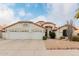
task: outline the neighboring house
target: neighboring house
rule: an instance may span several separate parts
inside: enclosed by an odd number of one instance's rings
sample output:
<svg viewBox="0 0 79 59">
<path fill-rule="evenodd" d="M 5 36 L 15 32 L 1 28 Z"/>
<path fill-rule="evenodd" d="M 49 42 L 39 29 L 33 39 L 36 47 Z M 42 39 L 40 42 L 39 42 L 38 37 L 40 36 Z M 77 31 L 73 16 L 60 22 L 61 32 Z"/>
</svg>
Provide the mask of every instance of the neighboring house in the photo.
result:
<svg viewBox="0 0 79 59">
<path fill-rule="evenodd" d="M 0 25 L 0 38 L 2 38 L 2 30 L 3 26 Z"/>
<path fill-rule="evenodd" d="M 6 39 L 42 39 L 45 34 L 45 29 L 42 27 L 30 21 L 20 21 L 16 23 L 15 23 L 4 28 L 3 27 L 3 32 L 2 35 L 3 33 L 3 38 Z"/>
<path fill-rule="evenodd" d="M 74 32 L 75 36 L 77 36 L 75 35 L 79 36 L 79 29 Z"/>
<path fill-rule="evenodd" d="M 0 25 L 0 30 L 2 30 L 3 26 Z"/>
<path fill-rule="evenodd" d="M 65 36 L 63 37 L 67 37 L 67 33 L 68 25 L 66 25 L 59 27 L 56 31 L 56 38 L 57 38 L 60 39 L 58 38 Z M 78 29 L 76 27 L 72 26 L 73 30 L 73 35 L 75 35 L 75 31 Z M 65 34 L 65 35 L 62 34 L 66 33 Z"/>
</svg>

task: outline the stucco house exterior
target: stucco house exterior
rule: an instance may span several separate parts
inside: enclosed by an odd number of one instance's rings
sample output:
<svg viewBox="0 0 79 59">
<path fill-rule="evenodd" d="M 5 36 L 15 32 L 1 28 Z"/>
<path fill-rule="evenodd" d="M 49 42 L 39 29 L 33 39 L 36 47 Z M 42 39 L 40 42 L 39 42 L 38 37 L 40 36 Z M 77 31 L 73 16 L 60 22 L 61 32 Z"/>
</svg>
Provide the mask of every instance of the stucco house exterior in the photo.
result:
<svg viewBox="0 0 79 59">
<path fill-rule="evenodd" d="M 78 28 L 75 32 L 74 30 L 74 35 L 77 36 L 75 35 L 79 36 L 79 30 Z"/>
<path fill-rule="evenodd" d="M 4 39 L 41 39 L 42 41 L 43 37 L 44 35 L 45 37 L 45 34 L 46 30 L 49 38 L 50 36 L 49 35 L 49 31 L 54 31 L 56 35 L 55 39 L 56 37 L 58 39 L 63 36 L 63 31 L 66 31 L 68 27 L 68 25 L 67 24 L 57 28 L 56 25 L 56 24 L 49 22 L 41 21 L 37 21 L 39 22 L 34 23 L 30 21 L 19 21 L 15 23 L 10 25 L 3 28 L 2 29 L 1 31 L 0 29 L 0 37 Z M 73 35 L 77 35 L 79 33 L 76 27 L 73 26 L 72 29 L 73 27 Z"/>
<path fill-rule="evenodd" d="M 3 26 L 0 25 L 0 38 L 2 38 L 2 30 Z"/>
<path fill-rule="evenodd" d="M 46 30 L 49 38 L 50 36 L 49 35 L 49 31 L 53 31 L 57 29 L 56 24 L 55 24 L 51 22 L 39 21 L 35 23 L 38 24 L 40 26 L 45 28 L 45 32 Z"/>
<path fill-rule="evenodd" d="M 57 29 L 56 28 L 56 24 L 55 24 L 51 22 L 39 21 L 35 23 L 42 27 L 47 28 L 51 28 L 51 30 Z"/>
<path fill-rule="evenodd" d="M 18 22 L 17 22 L 8 26 L 4 28 L 3 27 L 3 32 L 2 33 L 3 39 L 42 39 L 44 35 L 45 29 L 42 27 L 30 21 L 20 21 Z"/>
<path fill-rule="evenodd" d="M 55 33 L 56 33 L 56 38 L 59 39 L 60 37 L 64 37 L 63 36 L 64 31 L 67 31 L 68 27 L 67 23 L 66 25 L 64 25 L 58 28 L 57 29 Z M 73 26 L 72 25 L 73 32 L 72 36 L 73 34 L 73 36 L 77 34 L 74 32 L 78 29 L 77 28 Z M 66 35 L 65 37 L 67 37 Z"/>
</svg>

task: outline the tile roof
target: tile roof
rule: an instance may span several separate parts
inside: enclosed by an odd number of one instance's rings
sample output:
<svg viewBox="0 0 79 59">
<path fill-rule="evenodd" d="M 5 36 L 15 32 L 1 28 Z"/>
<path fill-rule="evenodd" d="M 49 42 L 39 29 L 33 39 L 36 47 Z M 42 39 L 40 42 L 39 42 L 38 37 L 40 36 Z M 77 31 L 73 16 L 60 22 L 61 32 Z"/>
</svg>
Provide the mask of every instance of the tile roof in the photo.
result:
<svg viewBox="0 0 79 59">
<path fill-rule="evenodd" d="M 58 28 L 57 29 L 57 30 L 63 27 L 68 26 L 67 24 L 66 24 L 62 26 Z M 78 29 L 74 26 L 71 26 L 76 30 Z"/>
<path fill-rule="evenodd" d="M 12 24 L 3 28 L 4 29 L 5 29 L 12 26 L 17 24 L 18 23 L 31 23 L 42 28 L 45 28 L 43 27 L 42 27 L 37 24 L 30 21 L 19 21 L 17 22 Z"/>
</svg>

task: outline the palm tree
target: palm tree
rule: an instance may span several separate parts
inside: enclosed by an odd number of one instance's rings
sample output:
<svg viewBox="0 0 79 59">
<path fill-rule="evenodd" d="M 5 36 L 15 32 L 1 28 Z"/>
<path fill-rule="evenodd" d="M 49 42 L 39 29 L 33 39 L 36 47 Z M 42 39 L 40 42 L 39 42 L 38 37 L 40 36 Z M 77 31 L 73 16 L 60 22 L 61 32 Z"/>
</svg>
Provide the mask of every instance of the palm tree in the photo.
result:
<svg viewBox="0 0 79 59">
<path fill-rule="evenodd" d="M 79 19 L 79 9 L 77 9 L 76 13 L 75 18 Z"/>
</svg>

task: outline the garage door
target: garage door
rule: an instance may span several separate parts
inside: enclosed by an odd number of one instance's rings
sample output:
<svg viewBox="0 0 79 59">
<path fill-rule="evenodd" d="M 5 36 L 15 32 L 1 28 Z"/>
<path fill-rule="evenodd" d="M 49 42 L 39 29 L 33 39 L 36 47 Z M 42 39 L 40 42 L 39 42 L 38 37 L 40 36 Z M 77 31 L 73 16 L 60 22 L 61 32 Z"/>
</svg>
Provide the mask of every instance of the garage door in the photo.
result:
<svg viewBox="0 0 79 59">
<path fill-rule="evenodd" d="M 5 32 L 7 33 L 3 33 L 3 38 L 8 39 L 42 39 L 42 38 L 44 34 L 45 33 L 37 32 Z"/>
<path fill-rule="evenodd" d="M 32 32 L 32 37 L 31 35 L 32 39 L 42 39 L 44 35 L 44 33 L 38 32 Z"/>
</svg>

